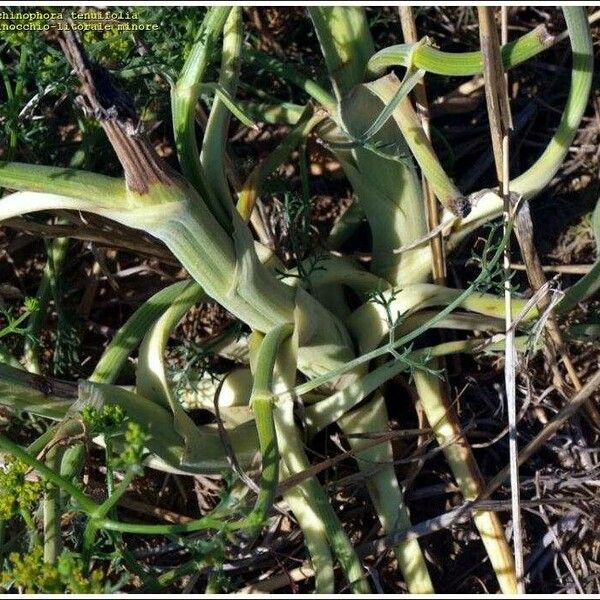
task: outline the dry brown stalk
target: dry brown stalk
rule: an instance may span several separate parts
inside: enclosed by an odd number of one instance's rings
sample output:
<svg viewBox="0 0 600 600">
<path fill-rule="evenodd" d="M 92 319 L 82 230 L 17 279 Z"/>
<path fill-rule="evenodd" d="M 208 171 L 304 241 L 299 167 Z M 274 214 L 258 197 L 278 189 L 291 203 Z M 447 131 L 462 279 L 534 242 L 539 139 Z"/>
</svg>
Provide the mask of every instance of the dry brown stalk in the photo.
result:
<svg viewBox="0 0 600 600">
<path fill-rule="evenodd" d="M 493 7 L 478 7 L 481 52 L 483 56 L 483 69 L 486 99 L 494 159 L 500 191 L 504 201 L 504 227 L 506 232 L 511 222 L 513 210 L 510 199 L 509 180 L 509 135 L 512 127 L 507 80 L 503 70 L 500 43 Z M 504 252 L 505 296 L 505 325 L 506 329 L 505 370 L 505 383 L 508 411 L 511 496 L 515 568 L 517 583 L 517 593 L 525 594 L 524 573 L 523 542 L 521 520 L 517 430 L 516 391 L 516 367 L 517 357 L 515 345 L 515 333 L 512 321 L 512 302 L 510 282 L 510 248 L 508 244 Z M 503 20 L 506 24 L 506 14 L 503 8 Z"/>
<path fill-rule="evenodd" d="M 434 282 L 440 285 L 446 285 L 446 271 L 445 256 L 442 233 L 438 232 L 430 241 L 432 251 L 433 265 L 432 272 Z M 431 141 L 429 107 L 424 79 L 417 83 L 414 89 L 417 113 L 422 124 L 426 137 Z M 439 207 L 432 187 L 426 179 L 422 177 L 423 192 L 428 219 L 429 230 L 436 230 L 440 224 Z M 412 7 L 404 6 L 399 8 L 402 31 L 406 43 L 415 43 L 419 40 Z"/>
</svg>

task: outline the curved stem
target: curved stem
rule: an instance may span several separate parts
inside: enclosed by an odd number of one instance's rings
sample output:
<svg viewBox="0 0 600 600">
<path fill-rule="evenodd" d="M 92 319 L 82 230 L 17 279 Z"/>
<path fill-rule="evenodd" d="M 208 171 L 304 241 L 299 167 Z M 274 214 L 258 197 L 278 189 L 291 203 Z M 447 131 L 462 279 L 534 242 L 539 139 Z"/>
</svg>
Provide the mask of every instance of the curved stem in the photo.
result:
<svg viewBox="0 0 600 600">
<path fill-rule="evenodd" d="M 420 44 L 403 44 L 391 46 L 383 49 L 372 56 L 368 64 L 369 75 L 376 76 L 382 74 L 386 69 L 392 66 L 407 66 L 412 51 L 412 62 L 416 67 L 433 74 L 448 76 L 470 76 L 481 73 L 483 69 L 483 60 L 481 51 L 454 53 L 437 50 L 430 43 Z M 539 26 L 516 40 L 502 46 L 502 58 L 504 69 L 510 69 L 537 55 L 551 46 L 555 43 L 556 38 L 548 33 L 545 26 Z"/>
<path fill-rule="evenodd" d="M 552 181 L 569 150 L 587 107 L 594 74 L 593 68 L 594 58 L 593 44 L 585 7 L 564 6 L 563 10 L 567 24 L 571 46 L 573 59 L 570 91 L 558 127 L 543 153 L 527 171 L 510 181 L 510 191 L 529 199 L 536 196 Z M 458 224 L 457 231 L 451 235 L 449 242 L 454 248 L 467 235 L 479 227 L 502 213 L 503 199 L 492 191 L 480 199 L 469 215 Z M 449 223 L 452 219 L 447 214 L 446 219 Z"/>
<path fill-rule="evenodd" d="M 574 7 L 564 6 L 563 10 L 568 29 L 572 52 L 572 78 L 569 93 L 558 128 L 540 158 L 525 172 L 509 183 L 511 192 L 517 193 L 528 199 L 536 195 L 550 183 L 568 152 L 586 109 L 591 89 L 594 73 L 594 48 L 585 7 Z"/>
<path fill-rule="evenodd" d="M 89 380 L 98 383 L 114 383 L 129 356 L 139 345 L 150 327 L 182 293 L 186 289 L 190 286 L 195 287 L 199 295 L 202 289 L 196 282 L 182 281 L 171 285 L 159 291 L 140 306 L 118 331 L 104 351 Z"/>
<path fill-rule="evenodd" d="M 274 501 L 279 477 L 279 453 L 273 413 L 273 373 L 278 353 L 282 344 L 293 333 L 293 325 L 287 324 L 275 328 L 265 335 L 259 348 L 256 364 L 253 387 L 250 400 L 250 405 L 254 413 L 260 448 L 262 465 L 260 488 L 254 508 L 244 519 L 233 524 L 233 527 L 257 527 L 263 524 Z"/>
<path fill-rule="evenodd" d="M 369 362 L 375 358 L 386 354 L 397 348 L 407 345 L 427 330 L 446 318 L 452 311 L 462 305 L 468 298 L 477 293 L 478 288 L 488 279 L 490 271 L 498 264 L 503 254 L 503 250 L 510 238 L 513 226 L 509 226 L 506 231 L 500 243 L 494 252 L 492 257 L 487 263 L 487 267 L 482 269 L 470 286 L 460 293 L 445 307 L 429 320 L 392 343 L 388 343 L 374 350 L 367 352 L 356 358 L 348 361 L 343 365 L 327 373 L 315 377 L 309 381 L 294 388 L 291 392 L 300 395 L 309 392 L 326 383 L 359 366 Z"/>
<path fill-rule="evenodd" d="M 402 372 L 413 371 L 429 359 L 460 353 L 473 353 L 483 349 L 490 349 L 486 343 L 479 339 L 470 339 L 453 342 L 447 342 L 431 347 L 422 348 L 409 353 L 400 360 L 394 359 L 388 361 L 335 393 L 312 404 L 305 409 L 305 418 L 308 428 L 308 433 L 312 437 L 328 425 L 332 424 L 388 381 Z M 516 338 L 520 347 L 524 344 L 524 338 Z"/>
</svg>

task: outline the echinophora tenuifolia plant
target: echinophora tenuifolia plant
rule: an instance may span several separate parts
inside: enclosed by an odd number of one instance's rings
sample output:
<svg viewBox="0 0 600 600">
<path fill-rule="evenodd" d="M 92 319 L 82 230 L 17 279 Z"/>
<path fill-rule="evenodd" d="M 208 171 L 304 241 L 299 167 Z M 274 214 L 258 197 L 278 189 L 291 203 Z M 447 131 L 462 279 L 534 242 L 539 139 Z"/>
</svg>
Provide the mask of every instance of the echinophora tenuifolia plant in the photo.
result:
<svg viewBox="0 0 600 600">
<path fill-rule="evenodd" d="M 437 50 L 428 38 L 376 51 L 362 7 L 307 7 L 330 80 L 324 87 L 290 64 L 253 48 L 245 38 L 242 8 L 209 7 L 200 23 L 188 23 L 194 39 L 167 65 L 145 67 L 170 82 L 173 133 L 180 171 L 169 166 L 149 141 L 135 106 L 90 55 L 94 41 L 66 32 L 58 41 L 80 84 L 79 106 L 88 129 L 102 127 L 122 166 L 122 178 L 82 170 L 11 162 L 15 145 L 26 142 L 15 134 L 0 166 L 1 220 L 39 211 L 73 210 L 97 215 L 161 239 L 191 278 L 164 288 L 137 309 L 115 334 L 87 381 L 43 387 L 2 350 L 0 403 L 56 422 L 26 449 L 0 435 L 0 446 L 8 457 L 2 477 L 2 519 L 33 523 L 36 495 L 41 498 L 43 533 L 32 533 L 29 556 L 12 555 L 2 583 L 38 590 L 44 583 L 22 583 L 24 573 L 46 558 L 46 591 L 57 589 L 68 570 L 73 591 L 95 591 L 101 584 L 96 573 L 80 566 L 107 547 L 122 548 L 122 560 L 153 590 L 212 562 L 204 555 L 158 577 L 138 567 L 123 545 L 122 533 L 188 536 L 201 530 L 215 531 L 221 544 L 238 531 L 257 536 L 273 514 L 273 504 L 282 495 L 303 531 L 307 554 L 315 570 L 315 589 L 325 594 L 335 591 L 333 567 L 337 560 L 347 586 L 354 592 L 370 592 L 369 576 L 319 478 L 310 469 L 305 443 L 333 422 L 347 438 L 385 533 L 410 527 L 410 517 L 393 464 L 392 442 L 368 443 L 389 428 L 382 385 L 405 372 L 465 500 L 477 499 L 485 484 L 457 418 L 442 389 L 444 375 L 433 358 L 476 349 L 468 340 L 424 348 L 412 344 L 434 327 L 476 329 L 482 319 L 492 331 L 502 321 L 505 305 L 493 287 L 510 230 L 501 240 L 489 238 L 480 254 L 478 275 L 464 290 L 429 283 L 432 260 L 420 172 L 442 206 L 441 231 L 449 253 L 471 232 L 502 213 L 502 200 L 492 189 L 478 195 L 475 206 L 445 173 L 409 97 L 414 86 L 428 76 L 472 76 L 483 71 L 481 52 L 447 53 Z M 143 465 L 177 474 L 215 474 L 234 471 L 239 477 L 212 512 L 193 521 L 161 525 L 120 520 L 116 507 Z M 584 8 L 563 8 L 573 55 L 571 89 L 558 129 L 538 160 L 511 183 L 511 191 L 529 199 L 539 193 L 558 171 L 583 115 L 592 82 L 592 42 Z M 215 375 L 203 369 L 195 380 L 174 373 L 164 358 L 169 338 L 190 307 L 204 300 L 221 304 L 243 325 L 227 331 L 204 350 L 237 361 L 233 370 Z M 320 248 L 309 238 L 310 174 L 304 162 L 309 135 L 335 156 L 354 191 L 354 202 Z M 301 156 L 302 195 L 283 191 L 292 264 L 282 262 L 258 235 L 257 202 L 271 176 L 297 149 Z M 287 123 L 291 129 L 277 148 L 240 183 L 232 176 L 226 141 L 232 116 L 246 125 L 258 121 Z M 516 581 L 511 552 L 497 513 L 480 509 L 471 513 L 502 592 L 515 593 Z M 418 539 L 406 538 L 393 548 L 409 592 L 434 592 L 426 560 Z M 86 495 L 79 478 L 86 445 L 91 439 L 106 449 L 108 498 L 100 502 Z M 505 70 L 527 61 L 558 41 L 539 27 L 501 49 Z M 293 105 L 250 87 L 245 75 L 258 69 L 307 93 L 306 106 Z M 339 246 L 365 217 L 372 234 L 371 263 L 360 263 L 340 256 Z M 58 521 L 69 504 L 84 531 L 77 556 L 63 549 Z M 48 249 L 55 262 L 40 293 L 45 311 L 52 294 L 52 279 L 67 250 L 64 245 Z M 119 374 L 138 350 L 134 387 L 117 385 Z M 199 406 L 219 415 L 217 421 L 199 426 L 184 409 Z M 32 374 L 40 371 L 39 347 L 29 338 L 24 363 Z M 201 137 L 196 128 L 199 97 L 212 99 Z M 248 490 L 244 474 L 259 453 L 261 477 Z M 6 315 L 5 332 L 20 331 L 22 319 Z M 238 99 L 239 89 L 256 93 L 256 101 Z M 16 481 L 22 494 L 17 498 L 7 489 Z M 357 308 L 347 303 L 347 289 L 359 301 Z M 514 299 L 514 312 L 523 309 L 523 300 Z M 64 60 L 53 45 L 52 60 Z M 29 328 L 38 336 L 40 322 Z"/>
</svg>

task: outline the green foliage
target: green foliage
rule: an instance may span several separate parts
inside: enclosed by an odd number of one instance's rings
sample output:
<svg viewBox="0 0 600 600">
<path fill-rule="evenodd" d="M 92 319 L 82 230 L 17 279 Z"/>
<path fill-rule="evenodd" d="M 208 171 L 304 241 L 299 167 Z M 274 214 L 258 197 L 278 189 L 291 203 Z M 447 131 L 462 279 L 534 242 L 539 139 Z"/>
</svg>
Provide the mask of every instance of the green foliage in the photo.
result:
<svg viewBox="0 0 600 600">
<path fill-rule="evenodd" d="M 399 349 L 395 349 L 396 341 L 395 334 L 397 327 L 401 325 L 403 320 L 403 316 L 399 311 L 394 315 L 392 311 L 392 307 L 395 300 L 402 290 L 399 287 L 386 294 L 379 290 L 374 290 L 368 294 L 369 301 L 380 306 L 384 309 L 387 323 L 389 353 L 396 361 L 400 361 L 406 366 L 409 373 L 409 381 L 412 382 L 414 371 L 419 370 L 439 378 L 443 378 L 443 370 L 432 368 L 430 365 L 432 358 L 428 353 L 415 355 L 413 352 L 413 343 L 409 344 Z M 418 355 L 418 359 L 414 358 Z"/>
<path fill-rule="evenodd" d="M 312 224 L 312 203 L 306 188 L 301 195 L 287 191 L 284 194 L 284 200 L 281 210 L 281 231 L 283 249 L 288 251 L 294 259 L 298 273 L 297 275 L 287 272 L 279 272 L 281 277 L 298 277 L 308 289 L 311 289 L 311 275 L 320 270 L 324 269 L 323 262 L 327 260 L 327 255 L 319 252 L 313 252 L 315 230 Z"/>
<path fill-rule="evenodd" d="M 145 449 L 150 437 L 139 424 L 131 421 L 127 423 L 127 428 L 124 435 L 124 442 L 125 446 L 122 452 L 116 460 L 115 463 L 120 466 L 138 471 L 140 471 Z"/>
<path fill-rule="evenodd" d="M 39 310 L 39 303 L 35 298 L 29 297 L 24 300 L 23 312 L 17 317 L 15 317 L 10 309 L 0 306 L 0 314 L 4 319 L 6 323 L 3 327 L 0 328 L 0 338 L 13 334 L 21 335 L 24 336 L 29 334 L 25 328 L 20 327 L 23 322 L 32 314 Z"/>
<path fill-rule="evenodd" d="M 123 443 L 123 450 L 113 461 L 113 467 L 131 469 L 139 471 L 143 458 L 146 446 L 150 438 L 141 425 L 129 419 L 125 411 L 121 406 L 104 404 L 100 409 L 88 405 L 81 411 L 81 417 L 90 435 L 103 435 L 108 442 L 122 433 Z"/>
<path fill-rule="evenodd" d="M 39 593 L 58 594 L 66 593 L 81 594 L 95 594 L 104 592 L 104 576 L 101 570 L 95 569 L 89 572 L 84 562 L 78 554 L 65 550 L 58 558 L 56 564 L 44 562 L 42 546 L 36 545 L 28 552 L 23 554 L 11 553 L 9 557 L 9 567 L 0 576 L 0 584 L 8 591 L 16 589 L 29 594 Z"/>
<path fill-rule="evenodd" d="M 307 77 L 272 58 L 253 53 L 253 65 L 298 86 L 321 106 L 308 106 L 310 128 L 297 130 L 290 148 L 299 148 L 300 194 L 286 179 L 280 190 L 277 256 L 268 264 L 243 221 L 251 214 L 234 214 L 224 168 L 221 187 L 213 178 L 228 142 L 228 127 L 211 127 L 212 109 L 202 148 L 196 136 L 196 106 L 199 96 L 208 109 L 220 105 L 205 99 L 201 90 L 215 92 L 217 48 L 230 8 L 186 9 L 166 7 L 135 9 L 142 23 L 160 22 L 161 27 L 142 36 L 114 31 L 83 34 L 90 58 L 106 67 L 130 94 L 154 140 L 172 138 L 188 187 L 157 159 L 152 167 L 162 184 L 148 182 L 148 194 L 133 188 L 132 167 L 124 159 L 125 181 L 69 171 L 69 178 L 54 177 L 55 170 L 12 163 L 13 159 L 75 165 L 120 176 L 123 170 L 116 159 L 106 161 L 108 144 L 98 124 L 72 109 L 76 85 L 64 56 L 43 36 L 9 35 L 0 42 L 0 68 L 7 100 L 0 108 L 0 120 L 7 143 L 1 143 L 1 183 L 18 187 L 41 208 L 88 210 L 161 239 L 207 295 L 231 311 L 240 325 L 266 334 L 259 348 L 249 346 L 254 382 L 250 404 L 261 452 L 261 479 L 254 510 L 236 522 L 221 508 L 190 522 L 160 525 L 119 519 L 118 505 L 141 469 L 152 430 L 154 466 L 201 472 L 235 462 L 222 431 L 217 444 L 207 445 L 211 426 L 198 425 L 174 403 L 165 375 L 163 355 L 171 329 L 162 336 L 143 336 L 162 312 L 155 307 L 127 347 L 127 356 L 142 342 L 136 394 L 105 384 L 104 392 L 134 403 L 130 418 L 120 406 L 87 407 L 80 414 L 89 436 L 102 436 L 105 448 L 106 498 L 98 503 L 78 487 L 76 469 L 35 459 L 36 453 L 3 438 L 1 447 L 21 460 L 9 458 L 0 476 L 0 518 L 23 517 L 34 543 L 27 554 L 11 554 L 0 583 L 7 588 L 38 592 L 95 592 L 103 590 L 102 573 L 90 570 L 92 557 L 109 558 L 144 579 L 121 534 L 168 535 L 191 555 L 191 568 L 224 563 L 235 531 L 256 531 L 268 520 L 280 479 L 280 461 L 292 477 L 309 468 L 300 439 L 293 403 L 278 402 L 280 382 L 288 386 L 281 395 L 308 399 L 307 391 L 332 389 L 329 398 L 314 394 L 312 411 L 329 424 L 336 421 L 347 438 L 373 433 L 364 411 L 374 405 L 368 397 L 395 373 L 408 371 L 418 384 L 420 371 L 441 377 L 428 349 L 413 350 L 426 332 L 459 307 L 498 317 L 503 309 L 502 298 L 479 297 L 484 290 L 504 291 L 506 275 L 500 265 L 503 249 L 510 241 L 510 226 L 499 242 L 497 224 L 472 261 L 480 272 L 466 291 L 424 283 L 431 271 L 426 241 L 409 254 L 386 239 L 386 252 L 407 256 L 405 274 L 381 273 L 373 260 L 370 270 L 349 260 L 337 273 L 333 268 L 331 294 L 311 294 L 311 278 L 326 257 L 317 249 L 305 139 L 315 133 L 333 150 L 364 210 L 381 198 L 391 200 L 378 215 L 395 229 L 393 239 L 420 239 L 425 231 L 421 184 L 412 170 L 404 182 L 384 176 L 411 153 L 442 204 L 449 187 L 451 200 L 465 200 L 447 176 L 408 102 L 403 110 L 395 110 L 424 74 L 409 67 L 399 89 L 391 79 L 368 82 L 367 60 L 375 52 L 364 11 L 358 8 L 309 8 L 336 98 Z M 553 178 L 579 122 L 591 82 L 591 37 L 582 29 L 587 17 L 582 9 L 569 31 L 575 59 L 573 91 L 549 153 L 539 169 L 520 181 L 519 191 L 528 198 Z M 331 563 L 330 545 L 353 591 L 369 591 L 363 566 L 317 478 L 306 481 L 305 501 L 327 538 L 325 560 Z M 28 480 L 25 462 L 62 491 L 44 497 L 44 525 L 53 517 L 55 526 L 67 495 L 85 526 L 80 555 L 52 547 L 62 535 L 59 527 L 53 541 L 44 527 L 44 550 L 37 544 L 38 530 L 31 513 L 45 490 L 44 483 Z M 80 329 L 64 309 L 59 280 L 53 289 L 57 316 L 55 371 L 74 375 Z M 174 373 L 175 394 L 214 373 L 214 344 L 183 344 L 183 366 Z M 401 525 L 402 498 L 392 469 L 389 476 L 366 479 L 386 533 Z M 498 522 L 497 529 L 479 528 L 504 591 L 512 591 L 510 553 Z M 466 444 L 439 438 L 459 483 L 478 478 Z M 367 111 L 354 130 L 342 118 L 345 101 L 360 111 L 355 89 L 370 86 L 384 105 L 376 111 Z M 398 325 L 407 325 L 394 303 L 409 285 L 419 289 L 401 310 L 412 315 L 428 302 L 439 310 L 396 340 Z M 421 572 L 404 569 L 408 588 L 432 588 L 418 543 L 411 550 Z M 19 317 L 1 308 L 6 325 L 0 335 L 26 335 L 20 323 L 39 308 L 29 299 Z M 433 428 L 441 415 L 454 418 L 440 393 L 433 390 L 422 404 Z M 308 292 L 291 289 L 273 276 L 272 265 L 280 260 L 297 271 L 294 275 Z M 375 274 L 388 280 L 367 299 L 384 310 L 354 305 L 371 288 Z M 234 90 L 219 103 L 247 126 Z M 455 248 L 461 231 L 469 231 L 469 220 L 448 227 L 448 248 Z M 24 209 L 16 195 L 2 204 L 4 217 L 19 215 Z M 243 430 L 223 411 L 223 421 L 231 440 Z M 71 194 L 58 202 L 31 194 L 31 190 Z M 349 410 L 365 399 L 355 425 L 347 430 Z M 374 416 L 380 431 L 388 425 L 384 402 Z M 270 190 L 263 184 L 275 166 L 256 182 L 256 197 Z M 133 419 L 143 400 L 150 405 L 142 416 L 146 428 Z M 390 364 L 369 369 L 374 360 L 390 354 Z M 171 585 L 184 572 L 178 565 L 165 580 Z M 182 536 L 207 529 L 218 532 L 211 537 Z M 388 139 L 383 128 L 391 117 L 397 122 Z M 147 143 L 143 136 L 123 136 L 130 144 Z M 117 486 L 112 479 L 115 468 L 125 472 Z M 237 78 L 237 51 L 231 65 L 231 78 Z M 565 9 L 568 24 L 576 18 L 575 9 Z M 382 241 L 371 221 L 372 243 Z M 479 219 L 492 218 L 500 213 L 491 209 Z M 85 181 L 99 182 L 91 195 Z M 358 451 L 359 469 L 369 467 Z M 386 321 L 388 339 L 383 341 L 382 320 Z M 53 133 L 67 131 L 58 144 Z M 156 381 L 164 388 L 152 398 Z M 297 370 L 307 380 L 297 386 Z M 68 449 L 83 451 L 83 443 Z M 293 332 L 292 344 L 282 345 Z"/>
<path fill-rule="evenodd" d="M 205 344 L 200 344 L 187 340 L 183 340 L 181 344 L 174 349 L 174 356 L 176 360 L 176 364 L 169 367 L 169 376 L 174 385 L 174 393 L 179 401 L 183 402 L 185 396 L 189 390 L 198 391 L 203 380 L 207 377 L 216 382 L 219 378 L 215 370 L 213 356 L 210 348 Z"/>
<path fill-rule="evenodd" d="M 38 480 L 29 480 L 26 476 L 29 470 L 28 466 L 23 462 L 8 455 L 4 458 L 5 464 L 0 470 L 0 520 L 9 520 L 23 511 L 31 511 L 33 505 L 39 501 L 44 489 L 44 484 Z"/>
<path fill-rule="evenodd" d="M 116 405 L 105 405 L 98 409 L 92 406 L 86 406 L 81 413 L 81 417 L 88 430 L 91 435 L 105 434 L 112 435 L 121 430 L 123 425 L 127 419 L 124 409 L 120 406 Z"/>
<path fill-rule="evenodd" d="M 487 236 L 483 240 L 483 246 L 480 252 L 476 247 L 472 250 L 471 256 L 467 264 L 472 264 L 477 266 L 479 274 L 475 288 L 475 290 L 482 293 L 490 291 L 494 293 L 500 294 L 504 293 L 506 278 L 503 266 L 500 261 L 493 264 L 492 259 L 497 253 L 503 237 L 502 232 L 502 223 L 498 220 L 485 225 L 488 232 Z M 515 274 L 511 272 L 508 282 L 511 278 Z"/>
<path fill-rule="evenodd" d="M 100 128 L 94 120 L 84 117 L 73 107 L 76 85 L 69 66 L 57 44 L 36 32 L 1 32 L 0 37 L 0 88 L 4 84 L 4 93 L 0 95 L 0 158 L 18 159 L 36 162 L 43 156 L 45 162 L 68 165 L 73 157 L 71 139 L 65 139 L 61 145 L 56 143 L 62 124 L 78 123 L 82 137 L 81 146 L 86 149 L 86 167 L 98 169 L 113 175 L 114 161 L 98 160 L 89 145 L 101 147 L 103 157 L 112 154 L 105 139 L 98 135 Z M 85 31 L 82 36 L 91 59 L 105 65 L 132 96 L 144 119 L 169 121 L 168 85 L 182 66 L 195 40 L 206 9 L 202 7 L 189 8 L 179 7 L 134 7 L 140 24 L 160 24 L 157 30 L 144 31 L 143 37 L 130 32 L 119 31 L 115 28 L 105 32 Z M 48 117 L 59 106 L 59 115 Z M 2 154 L 8 148 L 8 157 Z"/>
</svg>

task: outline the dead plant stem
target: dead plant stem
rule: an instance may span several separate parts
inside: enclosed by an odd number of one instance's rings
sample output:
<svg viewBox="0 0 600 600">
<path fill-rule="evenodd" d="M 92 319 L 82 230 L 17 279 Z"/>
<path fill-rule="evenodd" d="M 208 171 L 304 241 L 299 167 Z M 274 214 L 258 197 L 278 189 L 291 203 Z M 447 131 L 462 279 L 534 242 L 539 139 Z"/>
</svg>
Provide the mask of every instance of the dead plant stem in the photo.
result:
<svg viewBox="0 0 600 600">
<path fill-rule="evenodd" d="M 505 234 L 513 215 L 509 186 L 509 135 L 512 128 L 506 76 L 503 72 L 499 37 L 492 7 L 478 7 L 481 49 L 483 56 L 485 89 L 493 151 L 500 191 L 504 201 L 504 224 Z M 522 526 L 521 521 L 517 428 L 516 391 L 516 367 L 517 357 L 515 345 L 515 330 L 512 326 L 512 294 L 510 276 L 510 244 L 507 244 L 504 251 L 505 311 L 506 344 L 505 351 L 505 383 L 508 414 L 509 436 L 509 456 L 515 566 L 517 581 L 517 593 L 525 594 Z M 507 36 L 507 8 L 502 6 L 502 23 L 503 37 Z"/>
</svg>

